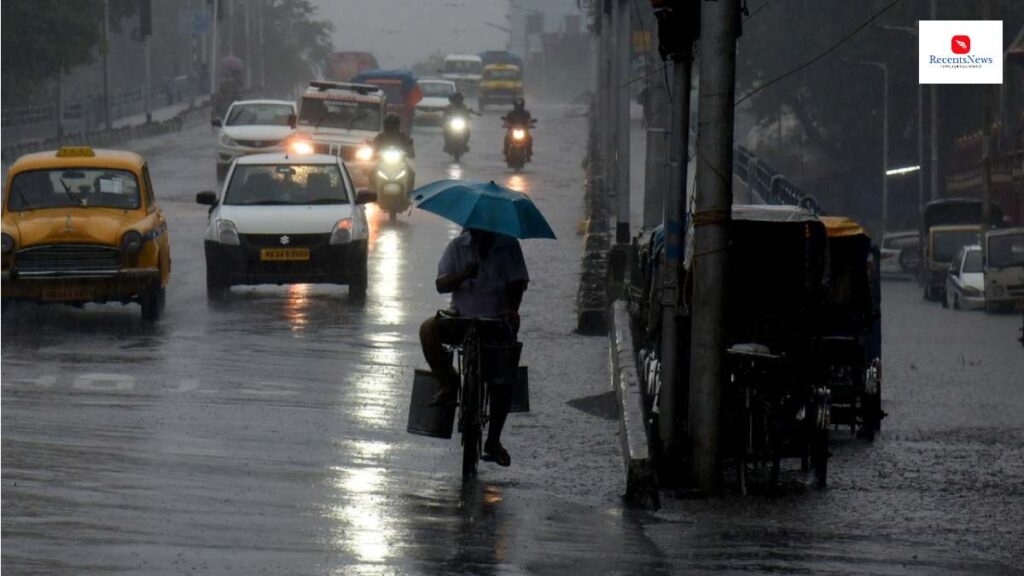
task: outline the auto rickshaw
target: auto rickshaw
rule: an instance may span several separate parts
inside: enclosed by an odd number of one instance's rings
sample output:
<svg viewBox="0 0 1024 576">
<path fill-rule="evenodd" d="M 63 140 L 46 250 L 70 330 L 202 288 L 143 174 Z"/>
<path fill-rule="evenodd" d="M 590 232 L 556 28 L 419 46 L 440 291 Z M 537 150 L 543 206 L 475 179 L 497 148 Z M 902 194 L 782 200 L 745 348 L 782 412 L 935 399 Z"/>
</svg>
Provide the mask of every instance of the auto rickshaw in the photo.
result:
<svg viewBox="0 0 1024 576">
<path fill-rule="evenodd" d="M 819 217 L 825 226 L 828 240 L 828 258 L 825 300 L 819 319 L 819 341 L 815 358 L 831 392 L 831 419 L 833 425 L 848 425 L 857 435 L 870 440 L 879 429 L 884 413 L 881 408 L 881 390 L 880 255 L 863 228 L 849 217 Z"/>
</svg>

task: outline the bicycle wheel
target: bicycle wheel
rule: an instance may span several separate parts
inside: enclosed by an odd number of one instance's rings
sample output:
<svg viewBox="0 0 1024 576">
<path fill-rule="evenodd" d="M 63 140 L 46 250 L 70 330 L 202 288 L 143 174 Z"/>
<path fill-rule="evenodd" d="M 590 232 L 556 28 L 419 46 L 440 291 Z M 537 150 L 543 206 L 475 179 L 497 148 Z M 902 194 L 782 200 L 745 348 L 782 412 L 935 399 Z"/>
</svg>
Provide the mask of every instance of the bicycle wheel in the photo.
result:
<svg viewBox="0 0 1024 576">
<path fill-rule="evenodd" d="M 462 432 L 463 450 L 462 476 L 465 480 L 476 476 L 481 449 L 482 425 L 480 410 L 480 377 L 479 367 L 474 354 L 469 354 L 465 360 L 465 375 L 463 395 L 461 406 L 463 410 L 463 428 Z"/>
</svg>

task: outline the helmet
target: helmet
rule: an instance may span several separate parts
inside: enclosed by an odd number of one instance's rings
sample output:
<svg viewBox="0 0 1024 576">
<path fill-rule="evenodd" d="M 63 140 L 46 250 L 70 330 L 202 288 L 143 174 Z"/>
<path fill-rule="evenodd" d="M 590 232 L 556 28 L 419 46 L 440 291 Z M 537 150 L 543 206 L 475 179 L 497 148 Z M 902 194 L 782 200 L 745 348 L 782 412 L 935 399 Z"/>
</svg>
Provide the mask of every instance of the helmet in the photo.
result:
<svg viewBox="0 0 1024 576">
<path fill-rule="evenodd" d="M 400 129 L 401 123 L 401 119 L 395 114 L 388 114 L 384 120 L 384 129 L 390 131 L 396 131 Z"/>
<path fill-rule="evenodd" d="M 464 100 L 464 95 L 460 92 L 456 92 L 449 96 L 449 101 L 452 103 L 461 104 Z"/>
<path fill-rule="evenodd" d="M 525 103 L 524 99 L 520 98 L 516 98 L 513 103 L 513 106 L 515 110 L 519 110 L 520 111 L 525 109 Z"/>
</svg>

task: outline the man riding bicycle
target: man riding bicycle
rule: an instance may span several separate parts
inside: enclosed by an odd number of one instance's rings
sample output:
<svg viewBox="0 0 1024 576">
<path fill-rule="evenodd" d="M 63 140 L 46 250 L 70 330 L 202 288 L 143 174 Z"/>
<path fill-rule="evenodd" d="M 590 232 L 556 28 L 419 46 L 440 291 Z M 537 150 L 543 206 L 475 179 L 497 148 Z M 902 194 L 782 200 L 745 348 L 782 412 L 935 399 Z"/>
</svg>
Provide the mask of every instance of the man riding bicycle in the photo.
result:
<svg viewBox="0 0 1024 576">
<path fill-rule="evenodd" d="M 463 318 L 501 318 L 507 321 L 513 335 L 518 332 L 519 322 L 518 313 L 529 278 L 520 245 L 516 238 L 478 229 L 465 229 L 461 234 L 449 242 L 439 263 L 436 289 L 443 294 L 451 293 L 451 312 Z M 430 404 L 456 404 L 460 378 L 443 346 L 448 345 L 460 345 L 466 337 L 465 323 L 447 322 L 444 315 L 439 314 L 424 321 L 420 330 L 420 339 L 425 357 L 432 371 L 440 380 L 441 388 Z M 510 466 L 511 458 L 499 441 L 511 404 L 511 394 L 507 388 L 497 386 L 491 389 L 490 421 L 483 459 L 493 461 L 502 466 Z"/>
</svg>

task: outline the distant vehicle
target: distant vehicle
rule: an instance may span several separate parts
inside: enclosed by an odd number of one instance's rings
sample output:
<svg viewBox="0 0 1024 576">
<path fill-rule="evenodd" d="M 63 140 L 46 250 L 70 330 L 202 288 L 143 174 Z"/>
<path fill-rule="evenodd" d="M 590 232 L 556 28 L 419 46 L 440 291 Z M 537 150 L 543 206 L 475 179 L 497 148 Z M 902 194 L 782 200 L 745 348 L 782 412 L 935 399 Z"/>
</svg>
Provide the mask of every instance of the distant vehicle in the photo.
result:
<svg viewBox="0 0 1024 576">
<path fill-rule="evenodd" d="M 374 55 L 368 52 L 350 51 L 334 52 L 327 57 L 323 72 L 325 80 L 337 82 L 351 82 L 354 77 L 361 72 L 373 69 L 378 69 L 379 65 Z"/>
<path fill-rule="evenodd" d="M 919 233 L 915 231 L 887 232 L 883 237 L 880 252 L 881 261 L 880 265 L 881 275 L 889 277 L 911 277 L 916 274 L 920 266 L 920 253 L 919 248 L 920 240 Z"/>
<path fill-rule="evenodd" d="M 925 247 L 926 259 L 923 265 L 927 275 L 924 284 L 924 299 L 934 301 L 944 301 L 947 277 L 950 265 L 959 250 L 965 246 L 979 244 L 982 232 L 980 225 L 949 225 L 947 226 L 934 226 L 929 230 L 928 241 Z"/>
<path fill-rule="evenodd" d="M 211 121 L 212 126 L 220 129 L 216 161 L 218 181 L 222 181 L 232 161 L 239 156 L 256 153 L 263 153 L 278 150 L 284 150 L 287 140 L 294 130 L 289 123 L 289 118 L 297 113 L 294 102 L 279 100 L 247 100 L 234 102 L 223 119 L 218 118 Z"/>
<path fill-rule="evenodd" d="M 433 79 L 420 79 L 419 86 L 423 97 L 416 106 L 416 121 L 425 124 L 439 124 L 443 121 L 445 108 L 449 105 L 449 97 L 457 91 L 455 83 L 449 80 Z"/>
<path fill-rule="evenodd" d="M 415 74 L 406 70 L 370 70 L 359 73 L 352 82 L 378 87 L 384 93 L 387 103 L 387 112 L 396 115 L 401 119 L 403 131 L 410 132 L 414 121 L 416 106 L 422 99 L 422 94 Z"/>
<path fill-rule="evenodd" d="M 338 156 L 343 160 L 360 187 L 368 184 L 370 172 L 374 165 L 374 152 L 371 141 L 382 130 L 386 109 L 386 99 L 379 87 L 349 83 L 321 82 L 311 82 L 309 87 L 300 99 L 295 140 L 308 141 L 315 153 Z"/>
<path fill-rule="evenodd" d="M 943 301 L 943 307 L 951 307 L 955 310 L 966 309 L 975 309 L 985 307 L 984 285 L 984 270 L 982 260 L 982 249 L 980 245 L 971 245 L 960 248 L 949 265 Z"/>
<path fill-rule="evenodd" d="M 957 250 L 965 244 L 980 243 L 980 239 L 950 244 L 953 237 L 948 235 L 953 231 L 946 229 L 940 235 L 938 248 L 946 252 L 936 259 L 930 252 L 935 241 L 931 231 L 934 227 L 956 225 L 975 225 L 976 234 L 980 231 L 983 220 L 984 205 L 982 201 L 974 198 L 949 198 L 929 202 L 922 211 L 920 235 L 920 244 L 922 251 L 921 266 L 918 272 L 919 283 L 923 286 L 925 300 L 941 300 L 945 284 L 946 268 Z M 996 228 L 1002 223 L 1003 217 L 1002 209 L 992 204 L 989 225 Z"/>
<path fill-rule="evenodd" d="M 91 302 L 139 302 L 143 321 L 155 321 L 162 315 L 171 268 L 171 259 L 167 223 L 156 201 L 146 161 L 136 153 L 83 147 L 64 147 L 59 150 L 29 154 L 21 157 L 11 166 L 7 175 L 2 213 L 2 296 L 5 303 L 13 300 L 80 305 Z"/>
<path fill-rule="evenodd" d="M 484 67 L 479 89 L 479 107 L 482 112 L 487 106 L 496 104 L 511 105 L 518 99 L 523 98 L 523 86 L 521 69 L 517 65 L 507 64 L 491 64 Z"/>
<path fill-rule="evenodd" d="M 206 191 L 196 194 L 197 203 L 210 206 L 209 221 L 204 237 L 207 293 L 211 300 L 222 299 L 232 285 L 315 283 L 348 284 L 350 296 L 358 298 L 365 295 L 367 288 L 368 225 L 362 204 L 377 200 L 372 192 L 357 192 L 344 165 L 337 156 L 291 152 L 242 156 L 234 162 L 221 192 Z"/>
<path fill-rule="evenodd" d="M 986 236 L 984 267 L 985 287 L 985 304 L 987 312 L 1001 307 L 1024 306 L 1024 227 L 1017 228 L 989 231 Z"/>
<path fill-rule="evenodd" d="M 504 50 L 491 50 L 479 53 L 482 62 L 485 67 L 492 64 L 508 64 L 518 66 L 522 71 L 523 67 L 523 60 L 517 55 Z"/>
<path fill-rule="evenodd" d="M 471 54 L 449 54 L 445 59 L 442 74 L 444 79 L 455 82 L 458 90 L 467 96 L 475 96 L 478 92 L 483 70 L 483 61 L 479 56 Z"/>
</svg>

